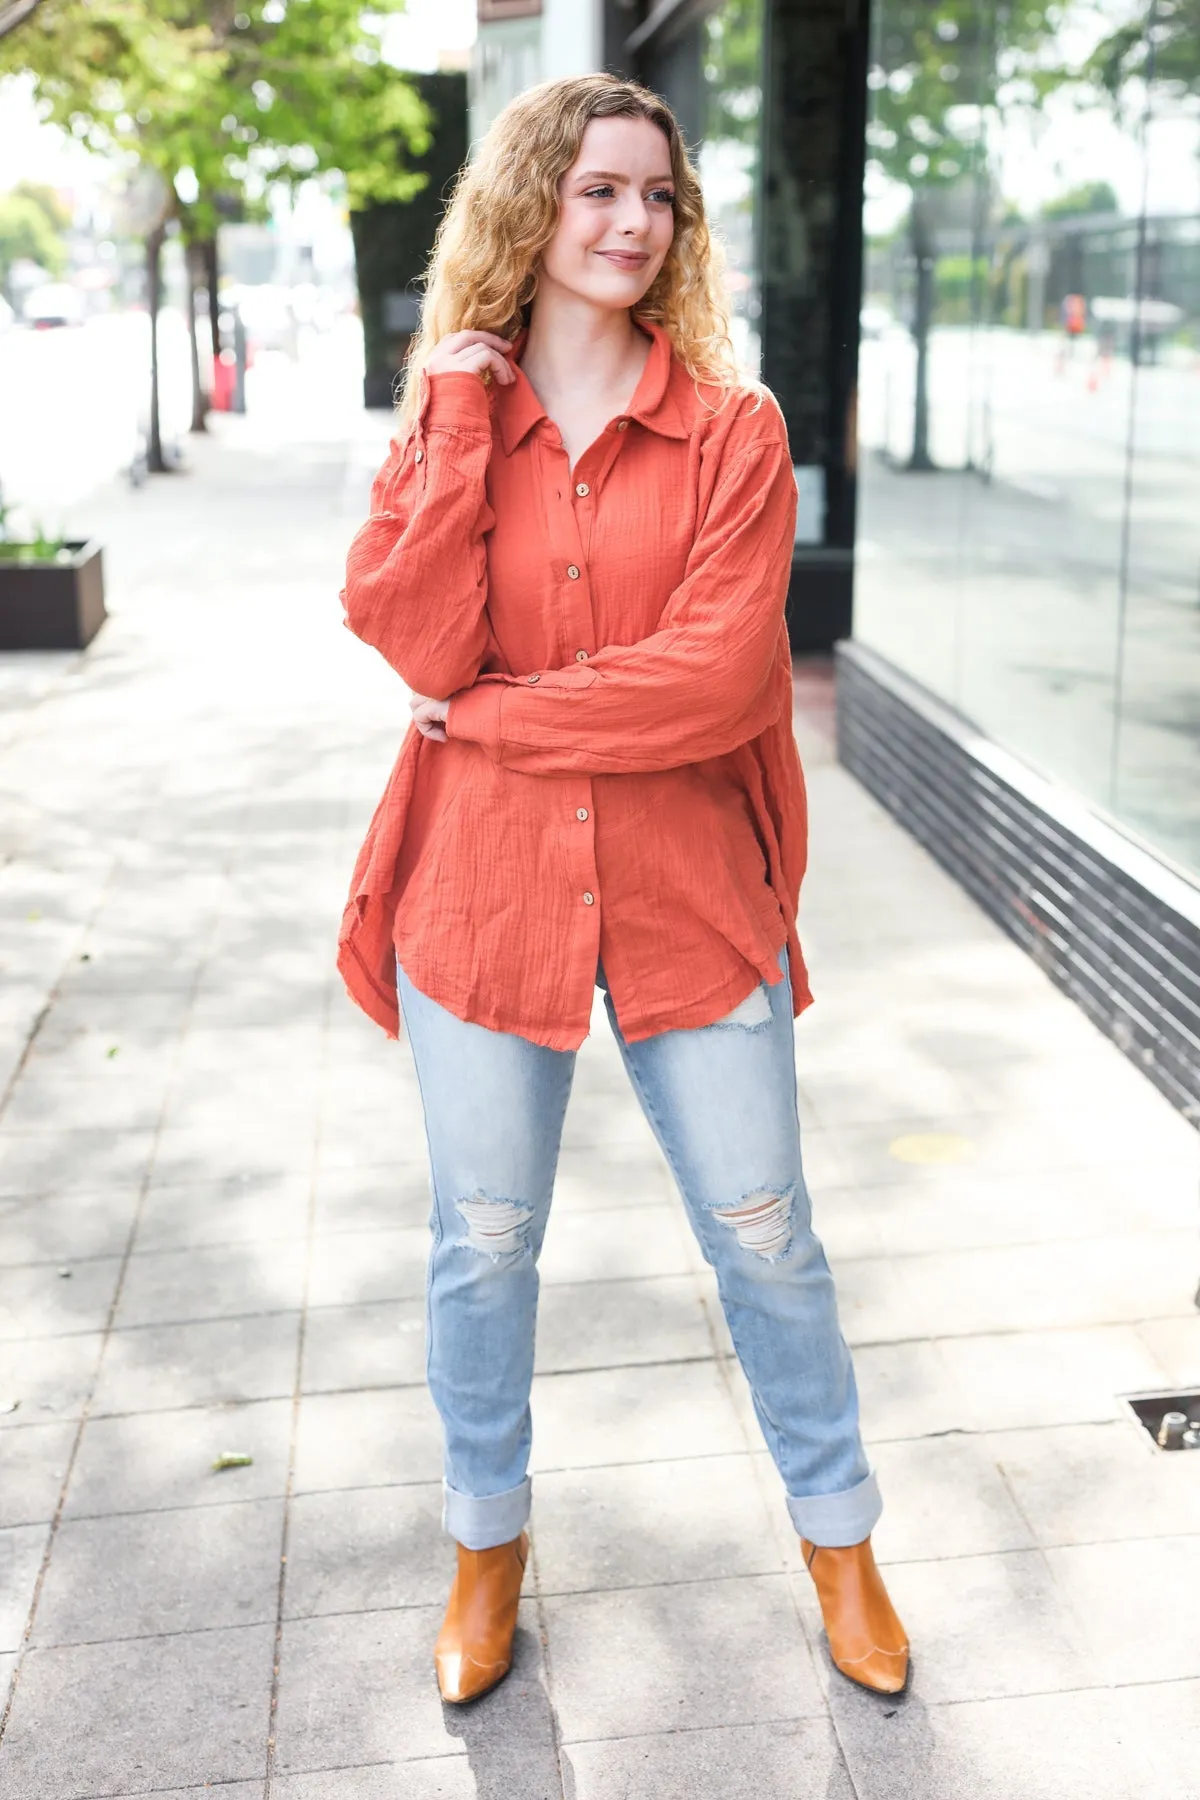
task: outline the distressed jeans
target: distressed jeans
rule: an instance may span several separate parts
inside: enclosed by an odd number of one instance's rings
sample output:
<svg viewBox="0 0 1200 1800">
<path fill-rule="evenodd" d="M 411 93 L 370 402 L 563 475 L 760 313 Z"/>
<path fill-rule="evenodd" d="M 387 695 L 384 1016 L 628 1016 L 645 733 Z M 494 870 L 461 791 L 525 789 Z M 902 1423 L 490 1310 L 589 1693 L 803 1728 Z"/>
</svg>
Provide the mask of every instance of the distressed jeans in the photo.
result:
<svg viewBox="0 0 1200 1800">
<path fill-rule="evenodd" d="M 793 1524 L 811 1542 L 832 1546 L 858 1543 L 870 1533 L 882 1509 L 878 1489 L 861 1444 L 853 1363 L 839 1327 L 834 1282 L 816 1234 L 802 1171 L 797 1109 L 792 1004 L 784 952 L 783 981 L 759 988 L 726 1019 L 704 1028 L 668 1031 L 631 1045 L 624 1043 L 607 990 L 607 1014 L 638 1100 L 674 1174 L 702 1253 L 714 1270 L 722 1305 L 765 1440 L 783 1479 Z M 427 1376 L 446 1441 L 443 1526 L 460 1544 L 478 1551 L 516 1538 L 530 1514 L 531 1392 L 540 1252 L 548 1217 L 575 1056 L 460 1020 L 414 988 L 401 969 L 397 985 L 422 1097 L 431 1166 L 432 1240 L 427 1283 Z"/>
</svg>

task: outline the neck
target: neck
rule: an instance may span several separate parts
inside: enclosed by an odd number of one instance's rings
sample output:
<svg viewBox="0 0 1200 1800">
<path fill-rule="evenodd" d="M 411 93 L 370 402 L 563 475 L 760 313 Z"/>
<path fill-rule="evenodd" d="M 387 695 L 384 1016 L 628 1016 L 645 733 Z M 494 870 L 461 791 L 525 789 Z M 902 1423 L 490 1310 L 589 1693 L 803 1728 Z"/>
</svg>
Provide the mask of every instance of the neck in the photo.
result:
<svg viewBox="0 0 1200 1800">
<path fill-rule="evenodd" d="M 574 296 L 552 289 L 535 297 L 520 366 L 540 396 L 568 391 L 604 393 L 627 383 L 630 364 L 644 356 L 647 335 L 638 329 L 628 309 L 598 308 Z"/>
</svg>

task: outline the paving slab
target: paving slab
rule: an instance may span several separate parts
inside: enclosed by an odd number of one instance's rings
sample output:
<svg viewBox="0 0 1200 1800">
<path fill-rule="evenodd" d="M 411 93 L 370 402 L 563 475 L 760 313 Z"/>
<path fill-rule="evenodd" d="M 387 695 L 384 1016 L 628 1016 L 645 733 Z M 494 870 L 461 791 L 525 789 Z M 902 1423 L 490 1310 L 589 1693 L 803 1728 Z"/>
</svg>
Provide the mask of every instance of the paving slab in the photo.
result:
<svg viewBox="0 0 1200 1800">
<path fill-rule="evenodd" d="M 857 1800 L 858 1792 L 851 1781 L 831 1726 L 825 1719 L 784 1719 L 765 1725 L 665 1732 L 566 1745 L 563 1754 L 573 1800 L 629 1800 L 632 1796 L 653 1795 L 656 1800 L 694 1800 L 697 1794 L 720 1796 L 722 1800 Z"/>
<path fill-rule="evenodd" d="M 728 1387 L 714 1362 L 607 1368 L 588 1372 L 535 1376 L 533 1405 L 535 1421 L 531 1466 L 535 1471 L 700 1457 L 744 1450 L 748 1446 Z"/>
<path fill-rule="evenodd" d="M 291 1399 L 88 1418 L 84 1428 L 64 1512 L 67 1518 L 154 1511 L 280 1497 L 286 1492 L 292 1412 Z M 253 1456 L 251 1465 L 215 1471 L 213 1465 L 225 1450 Z"/>
<path fill-rule="evenodd" d="M 43 1523 L 0 1529 L 0 1652 L 16 1651 L 21 1648 L 37 1581 L 49 1536 L 49 1523 Z"/>
<path fill-rule="evenodd" d="M 0 1342 L 0 1429 L 78 1417 L 95 1384 L 104 1340 L 101 1333 L 84 1333 L 64 1337 Z"/>
<path fill-rule="evenodd" d="M 0 1456 L 3 1472 L 0 1482 L 0 1527 L 48 1523 L 54 1517 L 78 1429 L 76 1424 L 68 1422 L 51 1424 L 26 1424 L 5 1434 Z"/>
<path fill-rule="evenodd" d="M 280 1652 L 281 1688 L 275 1732 L 277 1769 L 284 1774 L 371 1761 L 415 1760 L 455 1752 L 454 1711 L 440 1701 L 433 1666 L 433 1647 L 443 1610 L 417 1607 L 287 1621 Z M 553 1749 L 552 1719 L 542 1649 L 533 1606 L 523 1601 L 514 1642 L 514 1665 L 504 1684 L 472 1705 L 473 1723 L 487 1726 L 488 1743 L 514 1750 L 533 1745 Z"/>
<path fill-rule="evenodd" d="M 290 1238 L 172 1251 L 147 1251 L 130 1259 L 114 1323 L 117 1330 L 257 1314 L 292 1312 L 303 1298 L 306 1257 L 305 1244 Z"/>
<path fill-rule="evenodd" d="M 169 1250 L 219 1247 L 307 1236 L 310 1182 L 303 1175 L 268 1175 L 259 1181 L 239 1180 L 220 1185 L 213 1181 L 171 1186 L 152 1180 L 138 1217 L 135 1254 Z"/>
<path fill-rule="evenodd" d="M 756 1722 L 824 1717 L 825 1704 L 785 1575 L 768 1575 L 547 1597 L 543 1602 L 557 1716 L 564 1744 L 624 1734 L 636 1735 Z M 770 1657 L 762 1656 L 762 1645 L 770 1644 Z"/>
<path fill-rule="evenodd" d="M 423 1299 L 426 1292 L 429 1233 L 423 1225 L 383 1231 L 368 1231 L 327 1234 L 321 1238 L 313 1256 L 308 1292 L 309 1304 L 314 1307 L 346 1307 L 373 1301 Z"/>
<path fill-rule="evenodd" d="M 839 1680 L 834 1706 L 838 1735 L 853 1781 L 856 1800 L 1008 1800 L 1082 1800 L 1159 1800 L 1153 1774 L 1126 1724 L 1119 1718 L 1114 1693 L 1104 1688 L 940 1705 L 929 1705 L 915 1689 L 903 1702 L 885 1704 Z"/>
<path fill-rule="evenodd" d="M 302 1387 L 305 1393 L 422 1384 L 425 1379 L 425 1299 L 382 1301 L 360 1305 L 310 1307 L 305 1330 Z"/>
<path fill-rule="evenodd" d="M 0 1338 L 10 1341 L 100 1331 L 107 1325 L 122 1267 L 122 1258 L 116 1256 L 84 1258 L 62 1264 L 38 1263 L 0 1269 Z"/>
<path fill-rule="evenodd" d="M 24 1661 L 0 1755 L 0 1793 L 8 1800 L 84 1800 L 88 1796 L 175 1788 L 263 1778 L 266 1758 L 266 1730 L 274 1639 L 274 1624 L 31 1651 Z"/>
<path fill-rule="evenodd" d="M 680 1204 L 646 1204 L 634 1214 L 621 1208 L 614 1216 L 602 1211 L 555 1213 L 552 1209 L 539 1266 L 542 1282 L 547 1286 L 561 1282 L 577 1283 L 687 1274 L 693 1266 L 693 1253 Z"/>
<path fill-rule="evenodd" d="M 119 1256 L 125 1251 L 138 1201 L 137 1190 L 120 1188 L 92 1194 L 23 1195 L 0 1199 L 0 1239 L 5 1245 L 5 1264 L 48 1263 L 60 1266 L 86 1259 Z"/>
<path fill-rule="evenodd" d="M 300 1314 L 277 1312 L 245 1317 L 115 1331 L 109 1337 L 95 1395 L 94 1411 L 98 1414 L 172 1409 L 180 1406 L 220 1404 L 291 1396 L 295 1382 Z"/>
<path fill-rule="evenodd" d="M 1184 1597 L 1192 1594 L 1200 1577 L 1200 1536 L 1162 1536 L 1141 1541 L 1063 1546 L 1044 1553 L 1055 1581 L 1081 1622 L 1091 1649 L 1092 1667 L 1106 1680 L 1116 1684 L 1192 1680 L 1200 1675 L 1200 1634 Z"/>
<path fill-rule="evenodd" d="M 291 1507 L 285 1608 L 286 1616 L 295 1618 L 387 1608 L 444 1606 L 454 1571 L 454 1549 L 441 1530 L 441 1481 L 404 1487 L 299 1494 Z"/>
<path fill-rule="evenodd" d="M 542 1288 L 539 1298 L 536 1357 L 537 1372 L 546 1374 L 638 1364 L 659 1364 L 710 1358 L 713 1353 L 712 1317 L 693 1274 L 580 1282 L 552 1283 Z"/>
<path fill-rule="evenodd" d="M 1100 1679 L 1094 1654 L 1073 1605 L 1040 1552 L 1018 1551 L 938 1561 L 893 1563 L 888 1568 L 887 1586 L 913 1645 L 911 1689 L 926 1706 L 1090 1686 Z M 795 1594 L 811 1638 L 827 1654 L 819 1608 L 807 1572 L 793 1576 Z"/>
<path fill-rule="evenodd" d="M 305 1395 L 301 1401 L 296 1444 L 294 1490 L 297 1494 L 360 1487 L 386 1487 L 441 1480 L 442 1458 L 440 1423 L 425 1387 L 417 1387 L 348 1393 Z"/>
<path fill-rule="evenodd" d="M 564 1791 L 557 1757 L 552 1749 L 536 1744 L 515 1749 L 493 1743 L 487 1722 L 475 1719 L 469 1709 L 460 1719 L 447 1709 L 446 1730 L 464 1743 L 460 1753 L 429 1759 L 323 1771 L 274 1779 L 271 1786 L 275 1800 L 325 1800 L 335 1791 L 339 1800 L 510 1800 L 518 1794 L 522 1800 L 562 1800 Z"/>
<path fill-rule="evenodd" d="M 1159 1386 L 1164 1372 L 1148 1334 L 1171 1324 L 1170 1320 L 1147 1325 L 1114 1325 L 961 1336 L 939 1340 L 937 1353 L 965 1398 L 965 1409 L 958 1423 L 978 1431 L 1075 1424 L 1128 1417 L 1123 1396 Z"/>
<path fill-rule="evenodd" d="M 1038 1542 L 1046 1547 L 1158 1536 L 1200 1534 L 1200 1472 L 1187 1456 L 1160 1452 L 1144 1428 L 1131 1417 L 1109 1423 L 1080 1425 L 1049 1431 L 1000 1433 L 978 1439 L 985 1454 L 993 1455 Z"/>
<path fill-rule="evenodd" d="M 60 1526 L 36 1614 L 31 1642 L 45 1646 L 208 1630 L 273 1621 L 276 1615 L 283 1510 L 281 1499 L 66 1520 Z"/>
<path fill-rule="evenodd" d="M 534 1546 L 539 1593 L 549 1595 L 780 1572 L 781 1563 L 767 1513 L 767 1504 L 749 1453 L 539 1474 L 535 1485 Z"/>
<path fill-rule="evenodd" d="M 880 1563 L 944 1559 L 1034 1548 L 1035 1540 L 1018 1488 L 1016 1495 L 1006 1479 L 1008 1467 L 994 1438 L 958 1434 L 872 1445 L 871 1459 L 883 1492 L 888 1496 L 884 1513 L 872 1538 Z"/>
</svg>

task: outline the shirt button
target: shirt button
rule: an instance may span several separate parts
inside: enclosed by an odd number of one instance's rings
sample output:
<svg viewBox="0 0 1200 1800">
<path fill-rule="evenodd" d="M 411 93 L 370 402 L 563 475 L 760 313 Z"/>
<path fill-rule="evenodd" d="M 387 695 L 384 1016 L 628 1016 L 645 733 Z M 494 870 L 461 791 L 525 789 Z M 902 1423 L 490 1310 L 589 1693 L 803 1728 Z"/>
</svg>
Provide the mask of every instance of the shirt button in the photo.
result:
<svg viewBox="0 0 1200 1800">
<path fill-rule="evenodd" d="M 588 652 L 584 649 L 579 649 L 575 654 L 576 660 L 581 662 L 588 659 Z"/>
<path fill-rule="evenodd" d="M 589 814 L 588 809 L 584 807 L 579 807 L 576 812 L 576 818 L 581 822 L 588 820 Z"/>
<path fill-rule="evenodd" d="M 419 449 L 414 454 L 414 462 L 419 463 L 423 461 L 424 457 L 424 451 Z"/>
<path fill-rule="evenodd" d="M 589 485 L 585 482 L 581 482 L 576 485 L 575 491 L 579 497 L 585 497 L 590 493 Z"/>
<path fill-rule="evenodd" d="M 629 421 L 625 419 L 622 419 L 617 422 L 616 430 L 624 432 L 628 427 Z"/>
<path fill-rule="evenodd" d="M 580 574 L 579 568 L 576 565 L 572 564 L 567 567 L 566 573 L 570 579 L 578 579 Z"/>
<path fill-rule="evenodd" d="M 527 682 L 530 684 L 536 684 L 540 679 L 540 675 L 537 673 L 531 673 L 527 678 Z"/>
<path fill-rule="evenodd" d="M 583 900 L 586 905 L 591 906 L 594 902 L 594 896 L 589 890 L 583 894 Z"/>
</svg>

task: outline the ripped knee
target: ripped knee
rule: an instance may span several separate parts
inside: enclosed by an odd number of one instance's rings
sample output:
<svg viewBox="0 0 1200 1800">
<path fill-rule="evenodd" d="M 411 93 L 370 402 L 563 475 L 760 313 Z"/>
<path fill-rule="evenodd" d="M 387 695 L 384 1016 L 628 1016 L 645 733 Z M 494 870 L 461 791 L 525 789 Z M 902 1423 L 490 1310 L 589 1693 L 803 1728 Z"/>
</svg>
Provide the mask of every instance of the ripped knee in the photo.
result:
<svg viewBox="0 0 1200 1800">
<path fill-rule="evenodd" d="M 466 1235 L 461 1241 L 466 1246 L 495 1260 L 529 1249 L 528 1229 L 533 1216 L 533 1210 L 508 1199 L 495 1199 L 478 1193 L 474 1196 L 456 1201 L 456 1208 L 466 1224 Z"/>
<path fill-rule="evenodd" d="M 791 1244 L 793 1195 L 790 1190 L 780 1195 L 768 1190 L 760 1190 L 747 1196 L 734 1207 L 714 1209 L 714 1216 L 721 1224 L 734 1231 L 741 1247 L 769 1261 L 777 1260 L 785 1254 Z"/>
</svg>

